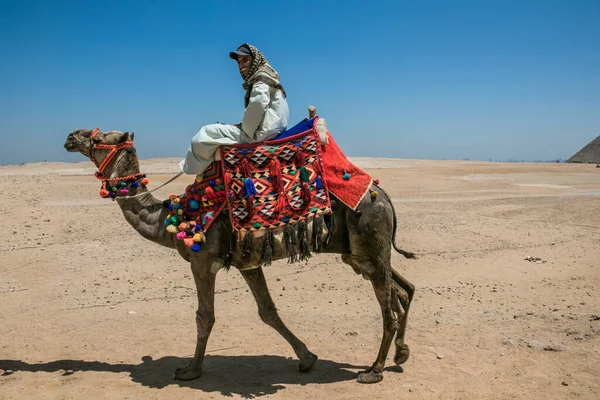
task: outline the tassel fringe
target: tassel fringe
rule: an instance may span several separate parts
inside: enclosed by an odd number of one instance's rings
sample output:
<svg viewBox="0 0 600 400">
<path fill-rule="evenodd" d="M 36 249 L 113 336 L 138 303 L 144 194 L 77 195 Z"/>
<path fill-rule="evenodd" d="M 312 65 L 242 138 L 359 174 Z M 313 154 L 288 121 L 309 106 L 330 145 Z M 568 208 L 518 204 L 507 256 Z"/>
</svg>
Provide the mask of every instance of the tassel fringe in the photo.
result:
<svg viewBox="0 0 600 400">
<path fill-rule="evenodd" d="M 302 261 L 306 260 L 311 257 L 308 238 L 308 232 L 307 225 L 306 221 L 301 221 L 298 225 L 299 252 L 300 252 L 299 258 L 301 262 Z"/>
<path fill-rule="evenodd" d="M 263 249 L 260 262 L 259 264 L 261 267 L 271 265 L 273 257 L 273 233 L 269 228 L 264 235 L 263 245 Z"/>
<path fill-rule="evenodd" d="M 322 237 L 323 233 L 323 219 L 320 217 L 316 217 L 313 221 L 313 251 L 316 253 L 322 253 L 323 243 Z"/>
<path fill-rule="evenodd" d="M 273 190 L 274 192 L 278 193 L 284 190 L 283 185 L 283 179 L 281 169 L 281 164 L 278 158 L 276 156 L 271 162 L 269 166 L 269 173 L 270 173 Z"/>
<path fill-rule="evenodd" d="M 243 253 L 244 260 L 249 261 L 251 257 L 254 244 L 252 231 L 248 231 L 244 237 L 242 245 Z"/>
<path fill-rule="evenodd" d="M 237 248 L 237 234 L 235 230 L 231 233 L 229 248 L 226 258 L 225 257 L 223 268 L 227 271 L 230 269 L 233 258 L 234 255 Z"/>
<path fill-rule="evenodd" d="M 296 230 L 294 225 L 290 224 L 290 225 L 286 226 L 283 234 L 283 238 L 284 248 L 288 257 L 288 264 L 291 263 L 297 262 L 298 260 L 297 241 L 298 243 L 297 237 Z"/>
</svg>

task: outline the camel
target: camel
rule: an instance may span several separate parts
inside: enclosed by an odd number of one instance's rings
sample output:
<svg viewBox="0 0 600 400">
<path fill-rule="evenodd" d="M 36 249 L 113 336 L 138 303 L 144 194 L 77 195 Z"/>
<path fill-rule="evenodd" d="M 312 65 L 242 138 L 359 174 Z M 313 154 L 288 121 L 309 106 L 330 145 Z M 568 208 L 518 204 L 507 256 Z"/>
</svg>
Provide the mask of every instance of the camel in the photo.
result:
<svg viewBox="0 0 600 400">
<path fill-rule="evenodd" d="M 351 266 L 355 273 L 370 281 L 381 309 L 383 324 L 383 336 L 375 362 L 366 370 L 358 373 L 357 380 L 361 383 L 376 383 L 382 380 L 385 363 L 394 335 L 396 351 L 394 361 L 399 366 L 408 360 L 410 351 L 405 339 L 408 311 L 416 288 L 391 266 L 391 248 L 408 258 L 415 258 L 414 254 L 398 248 L 395 243 L 397 222 L 394 208 L 390 198 L 379 186 L 373 183 L 371 189 L 381 193 L 376 198 L 366 195 L 359 206 L 361 213 L 356 213 L 339 201 L 333 209 L 336 226 L 322 252 L 340 254 L 343 262 Z M 196 312 L 197 342 L 194 356 L 190 364 L 175 371 L 174 378 L 180 380 L 190 380 L 200 377 L 208 339 L 215 321 L 214 304 L 216 274 L 223 268 L 225 260 L 229 252 L 233 228 L 227 215 L 220 214 L 206 233 L 206 240 L 200 252 L 192 252 L 183 242 L 165 229 L 164 221 L 169 211 L 160 199 L 155 198 L 142 183 L 125 194 L 117 192 L 114 198 L 128 223 L 147 240 L 178 251 L 182 258 L 190 263 L 197 291 L 198 307 Z M 104 132 L 80 129 L 69 134 L 64 146 L 68 152 L 78 152 L 89 158 L 102 170 L 104 178 L 141 176 L 137 153 L 133 145 L 134 133 L 111 131 Z M 288 342 L 299 359 L 298 370 L 307 373 L 318 359 L 297 336 L 289 330 L 279 316 L 268 289 L 263 270 L 259 265 L 260 251 L 255 249 L 250 256 L 238 248 L 230 259 L 231 265 L 237 268 L 247 283 L 256 301 L 260 318 L 279 333 Z M 273 249 L 273 261 L 287 258 L 282 244 L 274 244 Z M 335 197 L 331 196 L 333 204 Z"/>
</svg>

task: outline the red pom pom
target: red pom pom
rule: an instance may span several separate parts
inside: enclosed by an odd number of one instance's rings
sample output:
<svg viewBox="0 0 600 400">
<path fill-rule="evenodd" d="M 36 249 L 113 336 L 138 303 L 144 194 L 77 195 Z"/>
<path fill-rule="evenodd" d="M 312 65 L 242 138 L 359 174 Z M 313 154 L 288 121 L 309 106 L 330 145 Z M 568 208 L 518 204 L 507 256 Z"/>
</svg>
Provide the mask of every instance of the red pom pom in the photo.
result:
<svg viewBox="0 0 600 400">
<path fill-rule="evenodd" d="M 109 196 L 109 192 L 105 189 L 101 189 L 99 192 L 100 196 L 103 198 L 107 198 Z"/>
<path fill-rule="evenodd" d="M 143 178 L 142 180 L 142 184 L 145 185 L 147 185 L 149 183 L 149 179 L 147 178 Z"/>
<path fill-rule="evenodd" d="M 374 184 L 378 185 L 379 184 L 379 180 L 377 179 L 376 179 L 372 182 L 374 182 Z"/>
<path fill-rule="evenodd" d="M 207 188 L 206 186 L 205 192 L 206 194 L 210 194 L 214 192 L 213 188 L 209 186 Z"/>
</svg>

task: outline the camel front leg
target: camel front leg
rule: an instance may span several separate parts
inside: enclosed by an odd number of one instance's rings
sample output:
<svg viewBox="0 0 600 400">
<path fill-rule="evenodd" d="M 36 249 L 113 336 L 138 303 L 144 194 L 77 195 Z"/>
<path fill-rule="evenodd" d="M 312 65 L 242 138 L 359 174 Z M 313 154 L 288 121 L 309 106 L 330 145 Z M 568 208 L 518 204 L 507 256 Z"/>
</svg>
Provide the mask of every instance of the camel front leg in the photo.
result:
<svg viewBox="0 0 600 400">
<path fill-rule="evenodd" d="M 272 327 L 282 336 L 286 339 L 293 349 L 300 361 L 298 368 L 299 372 L 305 372 L 309 371 L 317 360 L 317 356 L 309 351 L 306 345 L 289 330 L 280 318 L 269 292 L 262 268 L 258 268 L 249 270 L 241 270 L 240 272 L 248 284 L 252 292 L 257 304 L 260 318 L 267 324 Z"/>
<path fill-rule="evenodd" d="M 197 378 L 202 375 L 202 366 L 205 354 L 208 339 L 215 321 L 214 308 L 214 299 L 216 274 L 211 273 L 211 266 L 209 262 L 202 262 L 193 259 L 191 267 L 197 290 L 198 304 L 198 308 L 196 312 L 197 336 L 197 342 L 194 357 L 188 366 L 184 368 L 178 368 L 175 372 L 174 378 L 180 380 L 189 380 Z"/>
</svg>

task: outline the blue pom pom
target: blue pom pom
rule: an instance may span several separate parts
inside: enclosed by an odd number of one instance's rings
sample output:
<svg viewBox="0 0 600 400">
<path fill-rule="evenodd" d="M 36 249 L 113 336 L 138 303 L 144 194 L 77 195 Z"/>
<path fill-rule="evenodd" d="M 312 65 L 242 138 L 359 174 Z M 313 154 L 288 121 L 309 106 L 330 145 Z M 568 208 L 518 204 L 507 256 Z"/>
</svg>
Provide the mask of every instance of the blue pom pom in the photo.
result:
<svg viewBox="0 0 600 400">
<path fill-rule="evenodd" d="M 132 185 L 129 185 L 133 188 L 137 188 L 139 185 L 139 184 L 137 181 L 130 184 Z"/>
<path fill-rule="evenodd" d="M 351 176 L 351 174 L 347 173 L 345 169 L 344 171 L 344 175 L 342 176 L 344 180 L 349 180 Z"/>
<path fill-rule="evenodd" d="M 245 183 L 244 184 L 245 192 L 246 196 L 256 195 L 257 193 L 254 185 L 252 179 L 246 179 Z"/>
<path fill-rule="evenodd" d="M 193 210 L 197 210 L 199 208 L 199 204 L 198 202 L 194 200 L 190 200 L 189 204 L 189 208 Z"/>
<path fill-rule="evenodd" d="M 176 208 L 174 209 L 180 209 L 182 207 L 181 203 L 175 203 L 174 207 Z"/>
<path fill-rule="evenodd" d="M 113 192 L 109 192 L 109 197 L 114 198 L 115 197 L 115 193 Z"/>
<path fill-rule="evenodd" d="M 120 185 L 124 187 L 125 186 L 127 185 L 126 182 L 122 181 L 121 183 L 120 181 Z"/>
<path fill-rule="evenodd" d="M 164 225 L 167 226 L 172 224 L 172 222 L 170 218 L 167 218 L 166 220 L 165 218 Z"/>
<path fill-rule="evenodd" d="M 317 178 L 315 180 L 316 188 L 318 189 L 322 189 L 322 183 L 321 178 L 317 176 Z"/>
<path fill-rule="evenodd" d="M 174 207 L 173 203 L 172 205 L 171 203 L 168 207 L 169 210 L 172 211 L 173 211 Z"/>
<path fill-rule="evenodd" d="M 215 182 L 214 180 L 210 180 L 209 183 L 210 186 L 213 187 L 215 186 Z"/>
<path fill-rule="evenodd" d="M 200 251 L 201 247 L 201 245 L 197 243 L 195 243 L 189 248 L 193 251 L 196 252 Z"/>
</svg>

